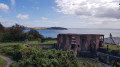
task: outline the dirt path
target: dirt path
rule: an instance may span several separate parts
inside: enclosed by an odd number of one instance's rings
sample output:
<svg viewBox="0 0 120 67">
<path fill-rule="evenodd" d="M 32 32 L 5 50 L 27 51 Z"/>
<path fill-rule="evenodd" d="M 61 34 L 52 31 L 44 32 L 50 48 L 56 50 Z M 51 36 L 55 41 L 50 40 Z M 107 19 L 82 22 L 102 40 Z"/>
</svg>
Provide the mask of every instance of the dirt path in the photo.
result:
<svg viewBox="0 0 120 67">
<path fill-rule="evenodd" d="M 0 59 L 1 58 L 7 62 L 6 66 L 4 67 L 9 67 L 10 65 L 13 61 L 9 58 L 2 55 L 0 55 Z"/>
</svg>

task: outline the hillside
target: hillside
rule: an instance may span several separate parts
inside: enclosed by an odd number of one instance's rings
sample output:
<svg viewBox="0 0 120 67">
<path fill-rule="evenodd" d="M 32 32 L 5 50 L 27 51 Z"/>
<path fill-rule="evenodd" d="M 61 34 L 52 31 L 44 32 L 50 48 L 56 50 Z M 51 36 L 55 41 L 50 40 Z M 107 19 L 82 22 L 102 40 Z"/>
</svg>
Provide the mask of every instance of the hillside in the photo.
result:
<svg viewBox="0 0 120 67">
<path fill-rule="evenodd" d="M 67 30 L 67 28 L 59 27 L 26 27 L 26 29 L 33 29 L 46 30 Z"/>
</svg>

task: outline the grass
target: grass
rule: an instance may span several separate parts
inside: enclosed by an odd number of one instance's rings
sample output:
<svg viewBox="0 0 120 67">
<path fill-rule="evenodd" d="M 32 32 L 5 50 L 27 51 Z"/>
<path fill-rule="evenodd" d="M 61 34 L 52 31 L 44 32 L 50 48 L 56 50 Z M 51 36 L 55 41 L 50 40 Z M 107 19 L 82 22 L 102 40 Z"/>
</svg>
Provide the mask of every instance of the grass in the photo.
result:
<svg viewBox="0 0 120 67">
<path fill-rule="evenodd" d="M 29 41 L 28 44 L 39 45 L 49 45 L 57 43 L 57 41 L 55 40 L 51 41 L 46 41 L 42 43 L 37 41 Z"/>
<path fill-rule="evenodd" d="M 104 64 L 100 63 L 98 60 L 98 59 L 93 60 L 89 58 L 78 57 L 78 61 L 84 65 L 88 67 L 105 67 Z"/>
<path fill-rule="evenodd" d="M 28 44 L 39 45 L 49 45 L 57 43 L 57 41 L 56 40 L 52 40 L 50 41 L 46 41 L 42 43 L 37 41 L 28 41 L 27 45 Z M 0 47 L 4 46 L 15 45 L 23 44 L 23 42 L 0 42 Z"/>
<path fill-rule="evenodd" d="M 3 42 L 1 43 L 0 41 L 0 46 L 4 46 L 15 45 L 22 44 L 22 42 Z"/>
<path fill-rule="evenodd" d="M 1 43 L 0 41 L 0 46 L 4 46 L 15 45 L 22 44 L 22 42 L 3 42 Z"/>
<path fill-rule="evenodd" d="M 0 67 L 5 67 L 6 61 L 0 58 Z"/>
<path fill-rule="evenodd" d="M 109 44 L 108 46 L 108 50 L 107 51 L 107 46 L 103 47 L 100 47 L 105 50 L 101 52 L 103 52 L 111 54 L 111 55 L 120 56 L 120 46 L 116 45 Z"/>
<path fill-rule="evenodd" d="M 113 50 L 120 50 L 120 46 L 116 45 L 109 44 L 108 47 L 108 49 Z M 107 49 L 107 46 L 103 47 L 101 48 Z"/>
<path fill-rule="evenodd" d="M 120 51 L 120 46 L 116 45 L 110 45 L 112 44 L 108 45 L 108 52 L 115 51 Z M 107 49 L 107 46 L 103 47 L 100 48 Z"/>
</svg>

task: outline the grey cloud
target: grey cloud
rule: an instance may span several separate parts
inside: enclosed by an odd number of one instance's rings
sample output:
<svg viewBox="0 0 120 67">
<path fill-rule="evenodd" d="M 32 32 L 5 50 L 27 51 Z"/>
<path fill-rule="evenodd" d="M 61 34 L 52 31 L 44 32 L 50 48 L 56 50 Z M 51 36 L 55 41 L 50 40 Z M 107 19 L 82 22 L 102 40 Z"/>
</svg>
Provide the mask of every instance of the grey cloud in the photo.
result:
<svg viewBox="0 0 120 67">
<path fill-rule="evenodd" d="M 101 13 L 99 10 L 97 15 L 96 13 L 96 17 L 102 17 L 115 18 L 120 19 L 120 10 L 112 9 L 106 9 L 105 11 L 105 8 L 101 10 Z"/>
<path fill-rule="evenodd" d="M 81 16 L 81 15 L 84 16 L 82 15 L 87 16 L 99 17 L 102 18 L 102 17 L 105 18 L 103 17 L 110 18 L 116 18 L 120 19 L 120 13 L 119 15 L 120 11 L 120 10 L 117 9 L 119 9 L 119 5 L 115 2 L 114 2 L 111 0 L 88 0 L 90 1 L 86 0 L 56 0 L 57 5 L 59 10 L 59 12 L 61 12 L 65 14 L 69 14 Z"/>
</svg>

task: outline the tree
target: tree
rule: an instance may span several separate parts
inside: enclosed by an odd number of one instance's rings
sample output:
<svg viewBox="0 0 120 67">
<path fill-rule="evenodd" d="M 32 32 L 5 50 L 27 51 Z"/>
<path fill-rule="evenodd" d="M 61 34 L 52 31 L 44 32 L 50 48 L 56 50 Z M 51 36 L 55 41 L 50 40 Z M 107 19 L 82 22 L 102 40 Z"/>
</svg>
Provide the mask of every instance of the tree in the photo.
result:
<svg viewBox="0 0 120 67">
<path fill-rule="evenodd" d="M 5 30 L 4 26 L 1 24 L 1 21 L 0 23 L 0 41 L 1 41 L 3 34 Z"/>
<path fill-rule="evenodd" d="M 17 24 L 15 25 L 14 25 L 6 30 L 5 34 L 4 32 L 2 39 L 0 40 L 4 42 L 9 41 L 24 41 L 26 39 L 24 31 L 25 27 Z"/>
<path fill-rule="evenodd" d="M 20 34 L 25 32 L 23 30 L 26 28 L 24 26 L 16 24 L 16 25 L 11 26 L 13 27 L 8 28 L 8 31 L 12 34 Z"/>
<path fill-rule="evenodd" d="M 44 38 L 43 37 L 40 33 L 39 35 L 39 32 L 33 29 L 32 29 L 27 33 L 28 35 L 27 36 L 29 37 L 26 37 L 30 40 L 36 40 L 40 38 Z"/>
<path fill-rule="evenodd" d="M 1 23 L 0 21 L 0 33 L 4 31 L 5 28 L 4 27 Z"/>
</svg>

